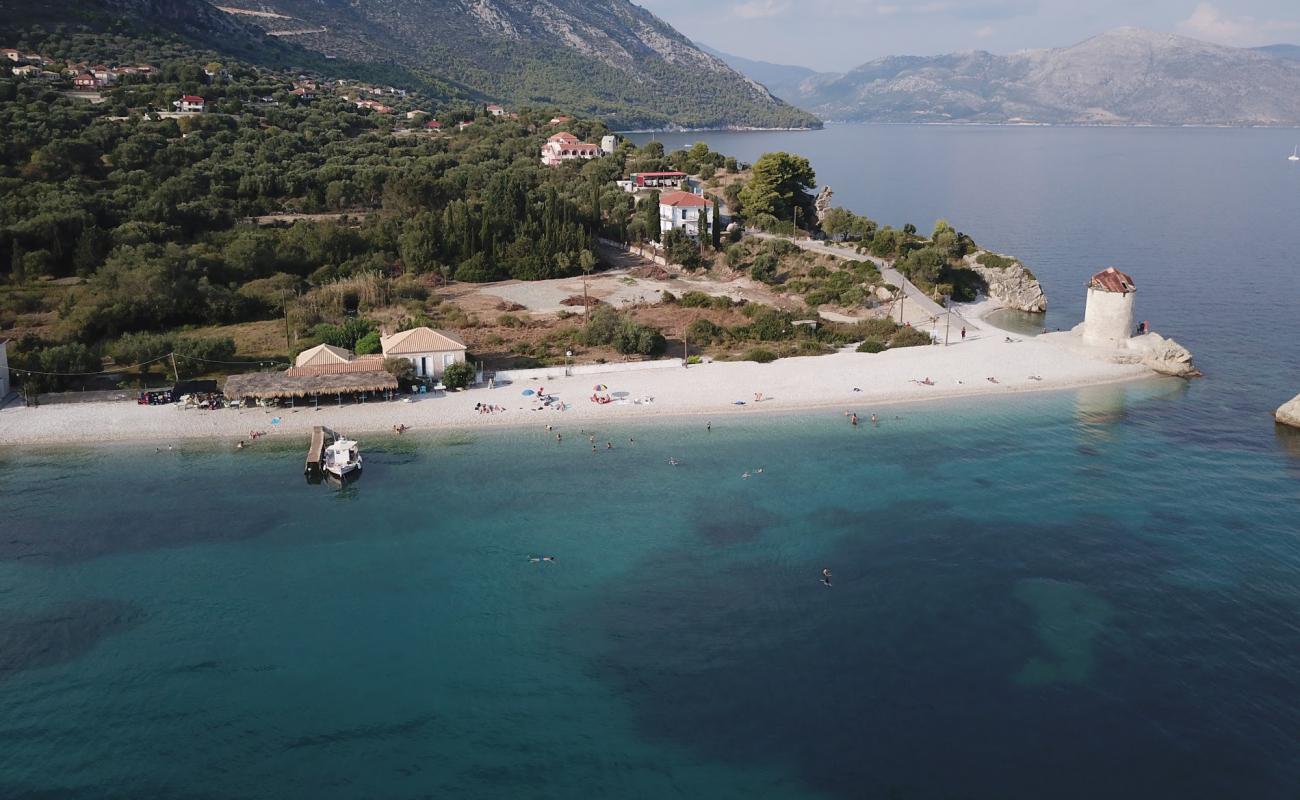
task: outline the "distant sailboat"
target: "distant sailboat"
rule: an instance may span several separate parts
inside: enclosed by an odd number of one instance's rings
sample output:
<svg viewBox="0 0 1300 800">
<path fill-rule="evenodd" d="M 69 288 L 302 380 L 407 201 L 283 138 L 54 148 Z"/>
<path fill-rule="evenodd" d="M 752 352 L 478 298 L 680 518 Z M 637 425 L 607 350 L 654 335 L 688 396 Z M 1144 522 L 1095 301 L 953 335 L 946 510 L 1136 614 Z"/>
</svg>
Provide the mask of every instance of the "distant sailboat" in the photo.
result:
<svg viewBox="0 0 1300 800">
<path fill-rule="evenodd" d="M 1300 146 L 1293 147 L 1293 154 L 1287 158 L 1291 162 L 1300 161 Z"/>
</svg>

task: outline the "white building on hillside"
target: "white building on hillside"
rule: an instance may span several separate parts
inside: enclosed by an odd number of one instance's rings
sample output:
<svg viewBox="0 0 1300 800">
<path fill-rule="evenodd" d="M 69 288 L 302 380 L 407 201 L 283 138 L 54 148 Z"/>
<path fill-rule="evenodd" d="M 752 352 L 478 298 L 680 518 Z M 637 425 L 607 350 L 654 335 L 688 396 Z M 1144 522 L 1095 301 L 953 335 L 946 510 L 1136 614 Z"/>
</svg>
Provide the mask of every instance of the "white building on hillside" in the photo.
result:
<svg viewBox="0 0 1300 800">
<path fill-rule="evenodd" d="M 347 349 L 327 344 L 321 344 L 300 352 L 295 359 L 294 367 L 322 366 L 348 363 L 353 360 L 354 354 Z"/>
<path fill-rule="evenodd" d="M 424 326 L 380 338 L 384 358 L 397 357 L 405 358 L 413 363 L 417 375 L 423 378 L 437 378 L 442 375 L 446 367 L 454 363 L 464 363 L 466 359 L 466 345 L 458 336 L 442 331 L 437 331 Z"/>
<path fill-rule="evenodd" d="M 599 146 L 594 144 L 581 142 L 573 134 L 566 132 L 560 132 L 551 136 L 541 150 L 541 161 L 543 165 L 556 166 L 566 161 L 581 159 L 586 160 L 598 157 L 602 154 Z"/>
<path fill-rule="evenodd" d="M 601 137 L 600 148 L 605 155 L 612 154 L 617 148 L 618 140 L 617 136 L 612 134 Z"/>
<path fill-rule="evenodd" d="M 676 229 L 684 230 L 690 237 L 699 238 L 701 219 L 712 222 L 712 205 L 707 198 L 684 191 L 675 191 L 662 194 L 659 203 L 659 213 L 661 234 Z"/>
<path fill-rule="evenodd" d="M 177 111 L 185 113 L 200 113 L 204 111 L 205 107 L 205 101 L 203 97 L 192 95 L 184 95 L 178 100 L 173 102 L 173 106 Z"/>
</svg>

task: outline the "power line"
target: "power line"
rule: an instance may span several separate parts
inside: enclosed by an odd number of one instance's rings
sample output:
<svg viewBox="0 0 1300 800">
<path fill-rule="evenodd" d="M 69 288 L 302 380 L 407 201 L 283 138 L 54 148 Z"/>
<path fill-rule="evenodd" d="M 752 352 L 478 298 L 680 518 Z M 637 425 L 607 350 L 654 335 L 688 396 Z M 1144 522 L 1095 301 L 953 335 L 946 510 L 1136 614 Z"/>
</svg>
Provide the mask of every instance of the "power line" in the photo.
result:
<svg viewBox="0 0 1300 800">
<path fill-rule="evenodd" d="M 194 361 L 217 364 L 248 366 L 254 365 L 261 366 L 286 366 L 288 362 L 282 362 L 273 360 L 251 361 L 222 361 L 184 355 L 173 351 L 162 356 L 134 365 L 136 367 L 141 367 L 173 357 Z M 10 367 L 11 372 L 21 375 L 37 375 L 63 377 L 85 377 L 119 373 L 126 368 L 95 371 L 96 372 L 50 372 L 18 367 Z"/>
</svg>

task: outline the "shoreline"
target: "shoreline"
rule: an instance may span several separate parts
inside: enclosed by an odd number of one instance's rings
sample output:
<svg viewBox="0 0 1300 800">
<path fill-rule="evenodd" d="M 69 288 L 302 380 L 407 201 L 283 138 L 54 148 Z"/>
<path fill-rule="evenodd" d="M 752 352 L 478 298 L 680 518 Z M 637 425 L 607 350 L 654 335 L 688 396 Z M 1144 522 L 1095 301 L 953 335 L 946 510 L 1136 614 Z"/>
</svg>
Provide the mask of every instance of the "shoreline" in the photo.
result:
<svg viewBox="0 0 1300 800">
<path fill-rule="evenodd" d="M 78 446 L 114 443 L 226 442 L 231 448 L 253 430 L 267 431 L 271 439 L 306 438 L 315 424 L 353 435 L 391 434 L 394 425 L 406 425 L 415 433 L 554 426 L 559 433 L 585 426 L 705 417 L 725 419 L 743 415 L 809 412 L 833 409 L 856 412 L 865 421 L 874 408 L 938 400 L 960 400 L 1060 391 L 1138 381 L 1158 377 L 1146 367 L 1111 363 L 1104 355 L 1080 346 L 1067 332 L 1005 342 L 999 329 L 995 337 L 985 335 L 944 348 L 936 345 L 861 355 L 848 349 L 831 355 L 788 358 L 771 363 L 716 362 L 671 370 L 652 370 L 563 377 L 562 366 L 545 379 L 402 401 L 380 401 L 346 406 L 301 404 L 294 408 L 184 410 L 179 406 L 144 406 L 118 401 L 0 409 L 0 451 L 18 446 Z M 521 391 L 540 388 L 568 405 L 568 411 L 533 410 L 536 404 Z M 603 405 L 590 402 L 594 384 L 607 382 L 618 402 Z M 504 406 L 504 412 L 480 414 L 475 403 Z M 935 385 L 915 383 L 929 377 Z"/>
</svg>

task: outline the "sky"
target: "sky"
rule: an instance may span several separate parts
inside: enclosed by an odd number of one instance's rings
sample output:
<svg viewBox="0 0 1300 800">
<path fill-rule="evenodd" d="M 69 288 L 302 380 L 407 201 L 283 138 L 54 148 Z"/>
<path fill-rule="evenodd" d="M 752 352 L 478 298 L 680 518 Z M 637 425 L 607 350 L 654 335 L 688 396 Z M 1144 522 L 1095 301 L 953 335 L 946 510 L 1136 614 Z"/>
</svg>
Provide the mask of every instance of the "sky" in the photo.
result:
<svg viewBox="0 0 1300 800">
<path fill-rule="evenodd" d="M 634 0 L 693 39 L 731 54 L 764 61 L 805 66 L 824 71 L 844 71 L 872 59 L 889 55 L 927 55 L 980 49 L 1003 54 L 1025 49 L 1067 46 L 1109 29 L 1127 25 L 1174 33 L 1237 47 L 1300 42 L 1300 0 L 972 0 Z"/>
</svg>

